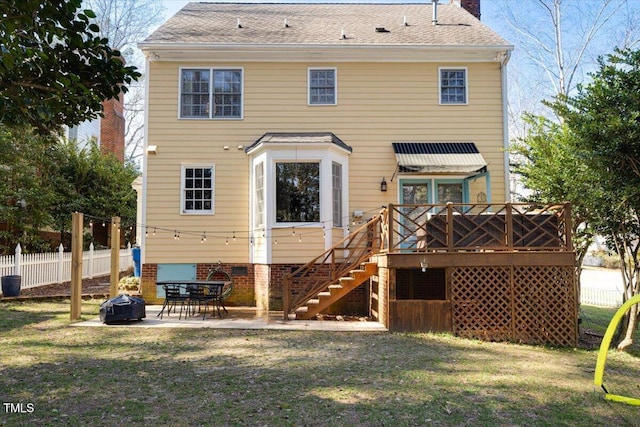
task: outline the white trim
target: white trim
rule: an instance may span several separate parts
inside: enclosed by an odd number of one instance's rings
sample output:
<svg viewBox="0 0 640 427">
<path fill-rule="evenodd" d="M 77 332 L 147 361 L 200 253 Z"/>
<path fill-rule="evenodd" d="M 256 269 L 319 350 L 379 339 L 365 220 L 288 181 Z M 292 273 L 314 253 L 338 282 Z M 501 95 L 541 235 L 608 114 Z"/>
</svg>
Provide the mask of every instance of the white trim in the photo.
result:
<svg viewBox="0 0 640 427">
<path fill-rule="evenodd" d="M 349 153 L 332 144 L 316 145 L 309 147 L 303 144 L 295 146 L 274 146 L 270 145 L 250 154 L 250 175 L 251 179 L 250 206 L 251 210 L 250 227 L 251 233 L 259 232 L 253 228 L 253 219 L 255 190 L 253 186 L 253 169 L 257 163 L 264 162 L 265 190 L 265 232 L 268 241 L 272 229 L 288 228 L 293 226 L 297 228 L 312 227 L 320 228 L 325 224 L 325 250 L 333 246 L 333 223 L 332 184 L 332 166 L 334 162 L 342 165 L 343 171 L 343 195 L 342 214 L 345 221 L 344 225 L 348 225 L 349 199 Z M 297 222 L 277 223 L 275 218 L 276 212 L 276 163 L 283 162 L 299 163 L 308 162 L 319 163 L 320 183 L 320 213 L 319 222 Z M 265 243 L 261 236 L 254 235 L 254 247 L 250 248 L 252 262 L 271 263 L 274 246 Z"/>
<path fill-rule="evenodd" d="M 469 84 L 468 68 L 465 66 L 438 66 L 438 105 L 443 106 L 454 106 L 469 105 L 469 96 L 468 92 Z M 465 77 L 464 75 L 465 102 L 461 103 L 458 102 L 454 103 L 442 103 L 442 72 L 445 71 L 460 71 L 460 70 L 464 71 Z"/>
<path fill-rule="evenodd" d="M 143 138 L 144 143 L 142 173 L 142 192 L 141 221 L 143 226 L 148 226 L 147 213 L 148 181 L 148 166 L 149 154 L 147 150 L 149 146 L 149 134 L 148 130 L 149 116 L 149 101 L 150 93 L 149 89 L 150 71 L 149 57 L 145 58 L 145 65 L 146 75 L 144 79 L 145 91 L 144 109 Z M 146 256 L 146 232 L 141 235 L 141 265 L 145 264 Z"/>
<path fill-rule="evenodd" d="M 365 45 L 361 46 L 320 44 L 231 44 L 209 43 L 202 44 L 182 43 L 139 43 L 138 46 L 151 61 L 198 61 L 207 60 L 238 62 L 244 61 L 259 62 L 356 62 L 360 61 L 377 62 L 499 62 L 506 51 L 514 50 L 514 45 Z"/>
<path fill-rule="evenodd" d="M 308 67 L 307 72 L 307 106 L 312 107 L 334 106 L 338 106 L 338 76 L 337 67 Z M 334 71 L 334 103 L 319 103 L 315 104 L 311 103 L 311 71 Z"/>
<path fill-rule="evenodd" d="M 180 202 L 179 211 L 180 215 L 215 215 L 215 188 L 216 184 L 215 171 L 215 165 L 212 161 L 211 163 L 181 163 L 180 184 Z M 211 168 L 212 172 L 211 201 L 211 209 L 207 210 L 203 209 L 199 210 L 184 210 L 185 196 L 185 168 L 199 168 L 203 169 L 207 168 Z"/>
<path fill-rule="evenodd" d="M 511 202 L 511 185 L 510 178 L 509 155 L 509 135 L 508 112 L 508 87 L 507 64 L 511 55 L 511 51 L 506 51 L 500 66 L 501 74 L 501 95 L 503 123 L 502 122 L 503 130 L 503 162 L 505 182 L 505 202 Z"/>
<path fill-rule="evenodd" d="M 217 66 L 213 67 L 193 66 L 179 66 L 178 81 L 177 120 L 193 120 L 197 121 L 208 120 L 212 120 L 216 121 L 223 120 L 244 120 L 245 82 L 245 71 L 243 66 Z M 182 109 L 182 74 L 183 70 L 204 70 L 209 71 L 209 117 L 181 117 Z M 213 88 L 214 71 L 231 71 L 236 70 L 241 72 L 241 88 L 240 111 L 240 116 L 238 117 L 231 116 L 225 117 L 215 117 L 212 115 L 213 111 Z"/>
</svg>

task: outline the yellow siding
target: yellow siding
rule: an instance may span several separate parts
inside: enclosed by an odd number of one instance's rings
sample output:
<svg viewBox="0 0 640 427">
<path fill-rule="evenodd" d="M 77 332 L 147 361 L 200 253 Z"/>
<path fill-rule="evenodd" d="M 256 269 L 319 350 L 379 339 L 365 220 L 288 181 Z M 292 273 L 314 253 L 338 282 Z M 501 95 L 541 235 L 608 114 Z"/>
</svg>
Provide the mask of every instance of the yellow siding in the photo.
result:
<svg viewBox="0 0 640 427">
<path fill-rule="evenodd" d="M 193 63 L 151 62 L 149 71 L 148 144 L 158 146 L 157 154 L 148 157 L 147 203 L 145 224 L 168 230 L 146 240 L 146 262 L 208 262 L 220 259 L 224 262 L 249 262 L 249 160 L 245 152 L 235 147 L 250 145 L 266 132 L 332 132 L 353 148 L 349 161 L 349 213 L 362 209 L 367 219 L 379 211 L 380 206 L 397 202 L 397 176 L 390 182 L 396 166 L 391 141 L 474 141 L 489 165 L 492 202 L 504 202 L 504 166 L 502 144 L 501 76 L 498 63 L 468 63 L 468 106 L 438 106 L 438 66 L 460 66 L 460 64 L 402 63 L 228 63 L 215 66 L 244 67 L 244 118 L 240 120 L 194 120 L 178 119 L 179 66 L 210 67 L 211 63 Z M 180 177 L 181 163 L 209 163 L 215 164 L 215 215 L 180 215 Z M 307 106 L 307 69 L 311 66 L 337 67 L 338 106 Z M 274 262 L 294 262 L 311 259 L 325 249 L 321 237 L 286 240 L 272 246 Z M 382 193 L 378 187 L 383 176 L 389 184 L 389 191 Z M 235 230 L 237 241 L 225 246 L 225 240 Z M 189 231 L 177 241 L 172 230 Z M 200 244 L 203 230 L 210 232 L 206 243 Z M 471 192 L 473 198 L 478 189 L 475 183 Z"/>
</svg>

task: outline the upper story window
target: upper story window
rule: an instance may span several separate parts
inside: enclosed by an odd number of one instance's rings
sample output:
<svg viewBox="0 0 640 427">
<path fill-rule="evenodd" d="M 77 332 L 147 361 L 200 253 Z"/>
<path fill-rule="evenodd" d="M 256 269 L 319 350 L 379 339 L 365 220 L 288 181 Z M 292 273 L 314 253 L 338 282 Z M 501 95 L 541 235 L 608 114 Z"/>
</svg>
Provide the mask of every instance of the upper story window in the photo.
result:
<svg viewBox="0 0 640 427">
<path fill-rule="evenodd" d="M 213 214 L 214 189 L 213 187 L 214 181 L 214 165 L 184 165 L 182 168 L 182 195 L 181 199 L 182 213 L 203 214 Z"/>
<path fill-rule="evenodd" d="M 440 68 L 439 72 L 440 74 L 440 104 L 444 104 L 448 105 L 455 104 L 467 104 L 467 89 L 466 68 Z"/>
<path fill-rule="evenodd" d="M 242 118 L 242 102 L 243 80 L 242 69 L 181 69 L 180 118 Z"/>
<path fill-rule="evenodd" d="M 309 88 L 308 97 L 308 105 L 337 105 L 337 82 L 336 75 L 337 73 L 335 68 L 310 68 L 308 72 L 308 84 Z"/>
</svg>

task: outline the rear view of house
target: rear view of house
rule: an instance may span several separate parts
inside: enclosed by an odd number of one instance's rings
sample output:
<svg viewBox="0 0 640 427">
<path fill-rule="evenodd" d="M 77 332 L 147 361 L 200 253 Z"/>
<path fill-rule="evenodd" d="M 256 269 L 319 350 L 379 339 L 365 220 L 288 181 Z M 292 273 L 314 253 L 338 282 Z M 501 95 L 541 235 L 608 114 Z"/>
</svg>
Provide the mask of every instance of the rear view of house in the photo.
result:
<svg viewBox="0 0 640 427">
<path fill-rule="evenodd" d="M 143 277 L 145 298 L 157 299 L 155 280 L 202 278 L 219 262 L 234 278 L 234 291 L 229 303 L 281 310 L 291 295 L 282 295 L 288 276 L 341 241 L 389 205 L 498 203 L 508 202 L 506 111 L 506 66 L 512 47 L 479 20 L 481 2 L 465 0 L 446 4 L 276 4 L 190 3 L 139 45 L 146 55 L 148 92 L 143 217 L 146 230 L 143 245 Z M 336 305 L 343 310 L 367 311 L 369 290 L 365 283 Z"/>
</svg>

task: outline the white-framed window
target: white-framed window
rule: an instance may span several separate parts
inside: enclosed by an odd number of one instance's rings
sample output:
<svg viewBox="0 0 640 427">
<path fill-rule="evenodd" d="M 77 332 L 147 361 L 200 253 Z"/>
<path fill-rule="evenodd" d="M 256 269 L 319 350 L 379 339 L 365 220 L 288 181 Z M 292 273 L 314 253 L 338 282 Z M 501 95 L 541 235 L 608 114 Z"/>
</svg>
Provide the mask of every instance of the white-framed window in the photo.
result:
<svg viewBox="0 0 640 427">
<path fill-rule="evenodd" d="M 334 161 L 332 164 L 332 207 L 333 227 L 340 227 L 343 225 L 342 212 L 343 200 L 342 177 L 342 164 Z"/>
<path fill-rule="evenodd" d="M 200 164 L 198 165 L 182 165 L 181 180 L 181 213 L 190 214 L 214 214 L 214 176 L 215 166 L 211 164 Z"/>
<path fill-rule="evenodd" d="M 285 162 L 276 162 L 275 167 L 276 195 L 276 223 L 320 223 L 320 162 L 295 162 L 287 161 Z"/>
<path fill-rule="evenodd" d="M 459 105 L 468 103 L 467 78 L 467 68 L 455 68 L 439 67 L 439 99 L 441 105 Z"/>
<path fill-rule="evenodd" d="M 217 119 L 241 119 L 243 114 L 243 68 L 181 68 L 180 73 L 180 101 L 179 114 L 180 118 Z"/>
<path fill-rule="evenodd" d="M 265 191 L 264 162 L 256 163 L 254 170 L 255 189 L 254 218 L 254 228 L 260 228 L 264 226 L 265 212 Z"/>
<path fill-rule="evenodd" d="M 337 68 L 308 68 L 308 105 L 316 106 L 317 105 L 337 105 Z"/>
</svg>

